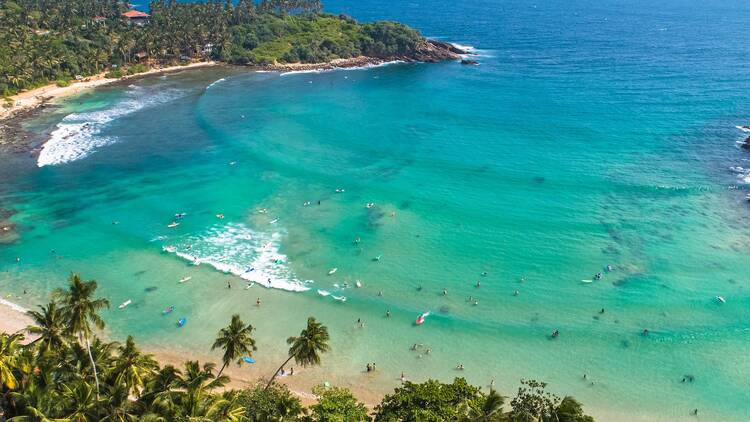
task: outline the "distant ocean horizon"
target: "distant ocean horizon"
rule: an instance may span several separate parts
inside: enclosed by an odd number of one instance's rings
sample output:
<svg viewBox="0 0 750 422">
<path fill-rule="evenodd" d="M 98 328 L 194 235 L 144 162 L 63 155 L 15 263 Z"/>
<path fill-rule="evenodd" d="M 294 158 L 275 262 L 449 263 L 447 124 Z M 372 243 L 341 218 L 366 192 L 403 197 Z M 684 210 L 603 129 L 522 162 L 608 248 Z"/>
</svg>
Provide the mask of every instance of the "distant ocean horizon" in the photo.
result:
<svg viewBox="0 0 750 422">
<path fill-rule="evenodd" d="M 209 354 L 213 335 L 237 312 L 258 330 L 257 366 L 239 369 L 249 377 L 263 376 L 284 357 L 285 338 L 298 332 L 310 314 L 331 328 L 332 348 L 321 366 L 298 375 L 379 395 L 397 387 L 401 371 L 411 380 L 464 378 L 487 389 L 493 379 L 501 393 L 513 395 L 522 377 L 547 381 L 552 392 L 576 396 L 598 420 L 682 421 L 699 408 L 698 420 L 745 421 L 750 413 L 750 278 L 750 153 L 737 145 L 750 134 L 737 127 L 750 125 L 750 3 L 735 1 L 580 1 L 564 3 L 483 0 L 391 2 L 326 1 L 326 11 L 351 15 L 360 21 L 397 20 L 428 36 L 468 47 L 480 65 L 399 63 L 374 68 L 280 75 L 224 65 L 132 80 L 70 98 L 25 124 L 42 150 L 34 154 L 0 151 L 0 208 L 11 211 L 19 232 L 18 241 L 0 245 L 0 292 L 4 300 L 28 308 L 44 303 L 50 290 L 63 284 L 71 270 L 96 281 L 113 306 L 104 316 L 114 339 L 133 333 L 138 342 L 182 356 Z M 363 371 L 368 362 L 377 362 L 377 374 Z M 414 320 L 427 311 L 426 323 L 416 326 Z M 176 308 L 168 317 L 160 314 L 168 305 Z M 188 318 L 185 327 L 176 327 L 177 318 Z"/>
</svg>

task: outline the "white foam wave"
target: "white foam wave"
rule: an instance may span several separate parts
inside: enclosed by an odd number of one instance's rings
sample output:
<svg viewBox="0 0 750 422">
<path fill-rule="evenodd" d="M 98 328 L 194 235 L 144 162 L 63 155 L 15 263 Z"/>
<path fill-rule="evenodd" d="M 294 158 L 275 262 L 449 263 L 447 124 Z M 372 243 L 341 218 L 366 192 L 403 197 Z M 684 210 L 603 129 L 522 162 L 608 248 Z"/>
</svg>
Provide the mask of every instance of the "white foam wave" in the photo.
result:
<svg viewBox="0 0 750 422">
<path fill-rule="evenodd" d="M 476 53 L 478 50 L 473 46 L 460 44 L 455 42 L 451 42 L 452 45 L 461 50 L 471 53 Z"/>
<path fill-rule="evenodd" d="M 741 131 L 746 132 L 750 132 L 750 126 L 741 126 L 737 125 L 739 126 L 734 126 Z"/>
<path fill-rule="evenodd" d="M 0 304 L 12 309 L 13 310 L 18 312 L 25 313 L 29 310 L 17 304 L 4 299 L 0 298 Z"/>
<path fill-rule="evenodd" d="M 199 235 L 185 235 L 171 248 L 165 247 L 164 250 L 191 262 L 195 265 L 206 264 L 218 270 L 267 287 L 297 292 L 309 290 L 308 284 L 312 281 L 302 281 L 296 277 L 286 263 L 287 257 L 279 251 L 281 237 L 279 233 L 268 234 L 254 231 L 243 224 L 231 223 L 223 225 L 216 225 Z"/>
<path fill-rule="evenodd" d="M 733 172 L 737 174 L 738 183 L 743 184 L 750 184 L 750 168 L 746 168 L 739 166 L 734 166 L 729 168 Z"/>
<path fill-rule="evenodd" d="M 206 87 L 206 89 L 207 89 L 211 88 L 217 84 L 218 84 L 226 80 L 224 77 L 213 82 Z"/>
<path fill-rule="evenodd" d="M 57 126 L 43 146 L 37 159 L 38 167 L 63 164 L 84 158 L 99 148 L 117 141 L 114 137 L 101 136 L 100 133 L 110 122 L 148 106 L 164 102 L 175 97 L 175 91 L 164 91 L 157 95 L 151 95 L 136 87 L 128 92 L 127 99 L 117 103 L 111 107 L 105 109 L 87 112 L 75 113 L 65 116 Z"/>
</svg>

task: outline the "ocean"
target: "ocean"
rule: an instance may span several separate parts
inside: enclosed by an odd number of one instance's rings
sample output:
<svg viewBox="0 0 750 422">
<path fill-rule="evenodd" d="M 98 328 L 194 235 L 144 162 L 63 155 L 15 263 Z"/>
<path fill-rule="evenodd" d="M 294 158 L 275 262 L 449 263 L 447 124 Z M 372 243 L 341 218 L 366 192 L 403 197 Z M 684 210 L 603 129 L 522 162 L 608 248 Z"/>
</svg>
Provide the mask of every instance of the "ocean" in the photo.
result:
<svg viewBox="0 0 750 422">
<path fill-rule="evenodd" d="M 427 36 L 472 47 L 480 65 L 399 63 L 375 68 L 292 74 L 264 73 L 222 66 L 132 80 L 73 97 L 26 124 L 42 150 L 32 154 L 0 150 L 0 208 L 11 211 L 19 232 L 0 244 L 0 292 L 5 300 L 29 307 L 46 302 L 49 290 L 63 285 L 71 270 L 96 281 L 113 306 L 104 315 L 112 338 L 133 334 L 138 342 L 186 357 L 199 353 L 218 359 L 209 349 L 215 334 L 235 312 L 256 328 L 258 366 L 237 369 L 248 377 L 266 375 L 285 358 L 285 338 L 298 333 L 311 314 L 329 327 L 333 345 L 321 368 L 299 371 L 300 377 L 337 384 L 375 395 L 397 387 L 401 371 L 411 380 L 464 378 L 487 389 L 492 379 L 503 394 L 513 396 L 521 378 L 545 380 L 553 393 L 574 395 L 601 421 L 747 420 L 750 416 L 750 262 L 749 153 L 737 146 L 748 134 L 735 127 L 750 124 L 750 3 L 737 1 L 612 1 L 534 2 L 497 0 L 380 2 L 326 1 L 326 11 L 349 14 L 362 21 L 388 19 L 406 22 Z M 377 373 L 365 373 L 367 362 L 377 362 Z M 414 326 L 415 318 L 429 311 L 425 324 Z M 172 304 L 176 311 L 165 317 L 160 312 Z"/>
</svg>

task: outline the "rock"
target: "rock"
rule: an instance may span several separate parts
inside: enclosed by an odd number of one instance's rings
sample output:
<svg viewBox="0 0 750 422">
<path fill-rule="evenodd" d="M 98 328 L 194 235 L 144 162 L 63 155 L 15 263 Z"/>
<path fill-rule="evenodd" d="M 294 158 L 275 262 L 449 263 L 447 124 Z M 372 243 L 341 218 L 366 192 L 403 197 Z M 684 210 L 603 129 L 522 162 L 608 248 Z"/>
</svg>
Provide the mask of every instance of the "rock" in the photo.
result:
<svg viewBox="0 0 750 422">
<path fill-rule="evenodd" d="M 741 147 L 745 149 L 750 149 L 750 136 L 749 136 L 745 139 L 744 143 L 741 144 Z"/>
<path fill-rule="evenodd" d="M 427 39 L 417 45 L 413 54 L 405 59 L 412 61 L 428 62 L 432 63 L 450 60 L 460 60 L 461 58 L 459 54 L 463 54 L 462 50 L 457 48 L 451 44 L 443 42 Z"/>
<path fill-rule="evenodd" d="M 462 59 L 461 62 L 462 65 L 477 65 L 480 63 L 474 60 Z"/>
</svg>

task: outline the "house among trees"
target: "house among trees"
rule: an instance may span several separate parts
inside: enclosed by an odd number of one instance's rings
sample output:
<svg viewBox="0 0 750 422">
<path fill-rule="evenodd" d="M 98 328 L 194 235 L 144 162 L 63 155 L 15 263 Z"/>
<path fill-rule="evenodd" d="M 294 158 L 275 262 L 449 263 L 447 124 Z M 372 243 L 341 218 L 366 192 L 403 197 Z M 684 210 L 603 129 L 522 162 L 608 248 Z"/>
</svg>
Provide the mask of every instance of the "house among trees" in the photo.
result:
<svg viewBox="0 0 750 422">
<path fill-rule="evenodd" d="M 135 10 L 132 10 L 122 13 L 122 16 L 127 19 L 128 23 L 140 26 L 146 25 L 149 21 L 150 15 L 146 13 L 139 11 Z"/>
</svg>

